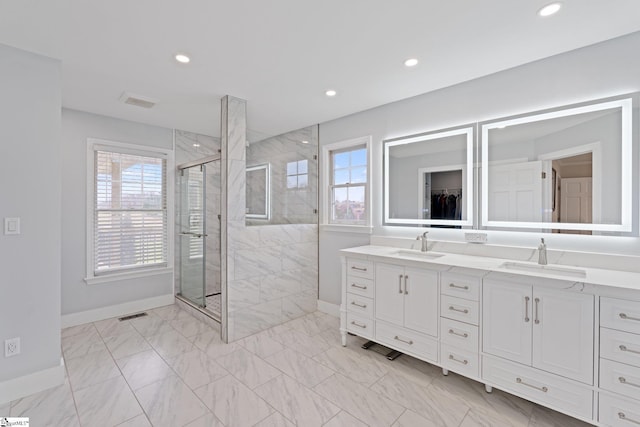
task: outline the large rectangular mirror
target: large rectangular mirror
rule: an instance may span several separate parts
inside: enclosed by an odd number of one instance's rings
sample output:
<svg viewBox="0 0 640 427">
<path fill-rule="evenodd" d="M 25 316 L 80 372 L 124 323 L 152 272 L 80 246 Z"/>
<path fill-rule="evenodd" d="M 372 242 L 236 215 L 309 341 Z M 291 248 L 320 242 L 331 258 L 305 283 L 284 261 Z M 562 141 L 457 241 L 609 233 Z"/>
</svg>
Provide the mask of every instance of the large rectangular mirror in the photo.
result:
<svg viewBox="0 0 640 427">
<path fill-rule="evenodd" d="M 630 232 L 632 228 L 632 117 L 633 105 L 631 96 L 613 99 L 501 119 L 481 124 L 482 140 L 482 226 L 533 230 L 549 232 L 589 234 L 595 232 Z"/>
<path fill-rule="evenodd" d="M 418 225 L 459 227 L 472 225 L 473 213 L 473 152 L 474 126 L 462 127 L 391 139 L 384 141 L 384 223 L 391 225 Z"/>
</svg>

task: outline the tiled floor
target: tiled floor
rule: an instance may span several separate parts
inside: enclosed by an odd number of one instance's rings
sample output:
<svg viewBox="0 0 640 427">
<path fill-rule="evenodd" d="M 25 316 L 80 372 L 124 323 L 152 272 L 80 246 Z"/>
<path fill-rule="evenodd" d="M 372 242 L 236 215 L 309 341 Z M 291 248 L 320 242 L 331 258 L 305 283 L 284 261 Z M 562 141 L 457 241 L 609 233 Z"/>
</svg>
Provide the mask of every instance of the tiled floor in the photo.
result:
<svg viewBox="0 0 640 427">
<path fill-rule="evenodd" d="M 112 319 L 66 329 L 61 333 L 67 372 L 66 384 L 0 406 L 0 416 L 27 416 L 34 427 L 49 426 L 244 426 L 274 427 L 279 426 L 327 427 L 392 426 L 428 427 L 435 426 L 545 426 L 572 427 L 586 424 L 499 391 L 487 394 L 481 384 L 453 374 L 443 377 L 440 369 L 404 355 L 391 363 L 376 352 L 361 350 L 362 339 L 350 336 L 347 348 L 341 347 L 337 319 L 317 312 L 229 345 L 220 342 L 218 333 L 174 305 L 149 311 L 149 316 L 122 322 Z"/>
</svg>

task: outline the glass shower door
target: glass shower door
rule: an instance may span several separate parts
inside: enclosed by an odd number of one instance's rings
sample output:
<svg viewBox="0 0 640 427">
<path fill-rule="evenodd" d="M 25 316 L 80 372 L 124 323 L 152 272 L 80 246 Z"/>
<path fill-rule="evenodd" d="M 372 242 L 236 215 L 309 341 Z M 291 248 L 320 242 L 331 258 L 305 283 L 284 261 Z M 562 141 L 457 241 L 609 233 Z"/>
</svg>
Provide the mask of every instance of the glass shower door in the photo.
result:
<svg viewBox="0 0 640 427">
<path fill-rule="evenodd" d="M 180 244 L 180 295 L 195 305 L 204 308 L 206 304 L 205 293 L 206 237 L 206 213 L 205 198 L 206 174 L 204 164 L 190 167 L 180 170 L 180 179 L 181 193 L 179 226 Z"/>
</svg>

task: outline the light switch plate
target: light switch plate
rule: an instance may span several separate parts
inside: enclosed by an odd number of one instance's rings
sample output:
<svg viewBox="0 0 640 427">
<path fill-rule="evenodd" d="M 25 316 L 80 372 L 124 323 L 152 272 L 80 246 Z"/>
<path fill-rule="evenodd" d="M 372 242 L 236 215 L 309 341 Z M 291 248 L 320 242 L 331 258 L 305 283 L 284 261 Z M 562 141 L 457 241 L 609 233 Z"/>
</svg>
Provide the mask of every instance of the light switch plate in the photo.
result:
<svg viewBox="0 0 640 427">
<path fill-rule="evenodd" d="M 4 221 L 4 234 L 7 235 L 19 235 L 20 233 L 20 218 L 5 218 Z"/>
</svg>

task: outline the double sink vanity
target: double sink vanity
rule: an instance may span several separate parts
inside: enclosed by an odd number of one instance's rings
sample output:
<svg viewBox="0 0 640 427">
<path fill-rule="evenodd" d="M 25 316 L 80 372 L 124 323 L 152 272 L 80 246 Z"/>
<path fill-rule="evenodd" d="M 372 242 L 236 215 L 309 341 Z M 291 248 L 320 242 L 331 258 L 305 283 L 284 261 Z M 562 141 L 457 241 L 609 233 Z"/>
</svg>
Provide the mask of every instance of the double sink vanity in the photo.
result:
<svg viewBox="0 0 640 427">
<path fill-rule="evenodd" d="M 428 251 L 371 245 L 342 250 L 342 289 L 341 322 L 342 343 L 346 346 L 346 334 L 351 333 L 441 367 L 445 375 L 452 371 L 483 383 L 489 393 L 495 387 L 595 425 L 612 426 L 640 426 L 640 273 L 556 264 L 543 265 L 524 260 Z"/>
</svg>

